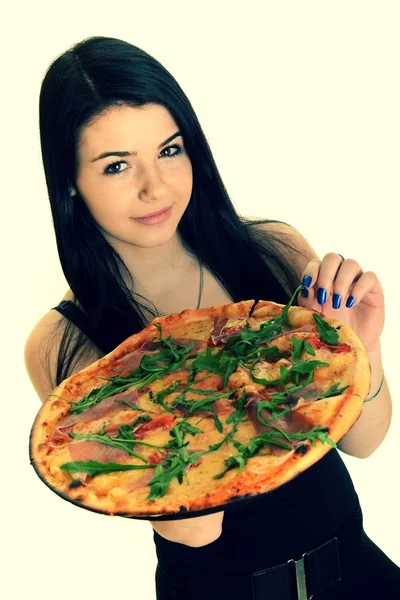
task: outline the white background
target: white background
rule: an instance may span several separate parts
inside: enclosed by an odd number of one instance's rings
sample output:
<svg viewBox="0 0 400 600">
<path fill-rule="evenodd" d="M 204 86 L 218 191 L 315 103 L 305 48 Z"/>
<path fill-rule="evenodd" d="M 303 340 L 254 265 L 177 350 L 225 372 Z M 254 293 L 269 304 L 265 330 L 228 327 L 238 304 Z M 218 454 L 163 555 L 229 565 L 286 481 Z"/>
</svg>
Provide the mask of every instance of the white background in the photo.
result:
<svg viewBox="0 0 400 600">
<path fill-rule="evenodd" d="M 243 214 L 286 220 L 300 230 L 321 256 L 332 250 L 359 261 L 364 270 L 375 270 L 385 289 L 387 316 L 382 342 L 385 369 L 394 400 L 392 427 L 380 448 L 368 459 L 361 460 L 343 455 L 361 500 L 367 533 L 394 561 L 400 564 L 399 535 L 399 364 L 399 228 L 398 224 L 400 120 L 399 59 L 399 2 L 340 1 L 332 2 L 180 2 L 70 2 L 62 3 L 42 1 L 20 3 L 2 13 L 1 119 L 2 273 L 2 387 L 3 391 L 1 484 L 2 545 L 6 553 L 1 586 L 8 600 L 26 597 L 61 600 L 91 598 L 107 600 L 112 596 L 145 600 L 155 598 L 153 581 L 156 559 L 149 523 L 99 515 L 78 508 L 57 497 L 39 480 L 28 461 L 28 435 L 40 403 L 25 372 L 23 357 L 24 340 L 37 320 L 60 301 L 67 287 L 59 264 L 40 156 L 38 121 L 38 100 L 41 81 L 50 62 L 71 45 L 94 34 L 121 38 L 149 52 L 170 70 L 190 99 L 209 142 L 222 178 L 234 203 Z"/>
</svg>

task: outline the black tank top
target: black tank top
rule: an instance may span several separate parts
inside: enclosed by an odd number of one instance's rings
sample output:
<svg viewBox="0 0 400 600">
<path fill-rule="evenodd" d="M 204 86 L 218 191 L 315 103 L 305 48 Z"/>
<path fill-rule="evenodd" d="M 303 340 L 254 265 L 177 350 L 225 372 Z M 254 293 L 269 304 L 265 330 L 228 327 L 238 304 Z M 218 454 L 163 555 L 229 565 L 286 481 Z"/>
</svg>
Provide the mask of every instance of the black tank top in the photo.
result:
<svg viewBox="0 0 400 600">
<path fill-rule="evenodd" d="M 248 500 L 238 501 L 225 508 L 222 534 L 217 540 L 203 547 L 195 548 L 166 540 L 155 531 L 153 535 L 159 563 L 171 568 L 197 570 L 201 573 L 247 573 L 285 562 L 290 558 L 297 557 L 327 541 L 339 530 L 348 519 L 358 502 L 358 498 L 346 467 L 337 450 L 331 449 L 322 459 L 289 482 L 269 493 Z M 91 327 L 84 313 L 72 302 L 64 301 L 54 308 L 80 328 L 101 350 L 104 340 Z"/>
</svg>

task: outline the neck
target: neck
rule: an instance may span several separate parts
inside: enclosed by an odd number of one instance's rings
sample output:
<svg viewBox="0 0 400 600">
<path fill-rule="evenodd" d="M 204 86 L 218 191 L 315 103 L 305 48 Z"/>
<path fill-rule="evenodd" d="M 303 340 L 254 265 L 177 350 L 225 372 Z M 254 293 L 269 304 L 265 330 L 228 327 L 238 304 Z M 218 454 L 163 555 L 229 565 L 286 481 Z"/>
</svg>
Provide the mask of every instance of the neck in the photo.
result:
<svg viewBox="0 0 400 600">
<path fill-rule="evenodd" d="M 126 282 L 131 292 L 135 292 L 144 296 L 152 301 L 170 289 L 175 287 L 184 277 L 188 269 L 196 263 L 196 259 L 185 249 L 177 232 L 174 236 L 164 244 L 155 247 L 147 248 L 139 247 L 116 240 L 109 241 L 120 255 L 133 278 L 134 289 L 129 281 Z"/>
</svg>

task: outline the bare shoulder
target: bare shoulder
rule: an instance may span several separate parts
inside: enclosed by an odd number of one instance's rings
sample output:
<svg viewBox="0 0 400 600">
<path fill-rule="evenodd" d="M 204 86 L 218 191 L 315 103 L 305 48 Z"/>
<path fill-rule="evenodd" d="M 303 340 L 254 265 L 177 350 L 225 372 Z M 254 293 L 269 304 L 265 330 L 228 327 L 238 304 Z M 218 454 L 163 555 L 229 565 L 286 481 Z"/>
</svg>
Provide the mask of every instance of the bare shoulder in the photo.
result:
<svg viewBox="0 0 400 600">
<path fill-rule="evenodd" d="M 45 402 L 49 393 L 55 388 L 52 384 L 55 380 L 57 364 L 58 354 L 62 338 L 68 321 L 57 310 L 50 310 L 44 314 L 34 326 L 28 336 L 25 343 L 24 350 L 24 357 L 25 365 L 28 375 L 35 390 L 41 401 Z M 74 371 L 80 370 L 98 360 L 102 355 L 97 347 L 93 344 L 85 354 L 84 361 L 81 360 Z M 72 324 L 73 336 L 81 332 Z M 72 299 L 65 296 L 64 299 Z"/>
<path fill-rule="evenodd" d="M 301 267 L 306 266 L 307 262 L 314 258 L 318 258 L 317 254 L 311 245 L 309 241 L 300 231 L 290 224 L 276 220 L 270 220 L 253 217 L 249 217 L 245 219 L 249 225 L 271 236 L 276 240 L 287 246 L 288 251 L 294 251 L 293 258 Z"/>
</svg>

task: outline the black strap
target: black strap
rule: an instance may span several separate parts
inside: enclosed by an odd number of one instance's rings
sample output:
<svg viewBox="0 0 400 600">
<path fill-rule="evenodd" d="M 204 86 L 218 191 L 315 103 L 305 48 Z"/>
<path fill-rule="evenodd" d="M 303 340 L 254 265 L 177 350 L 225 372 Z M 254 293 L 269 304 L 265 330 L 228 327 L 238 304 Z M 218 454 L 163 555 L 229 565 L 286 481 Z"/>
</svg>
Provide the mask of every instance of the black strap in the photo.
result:
<svg viewBox="0 0 400 600">
<path fill-rule="evenodd" d="M 52 310 L 56 310 L 73 323 L 91 340 L 102 350 L 102 341 L 83 311 L 71 301 L 62 300 L 57 306 L 52 308 Z"/>
<path fill-rule="evenodd" d="M 301 600 L 305 598 L 310 598 L 321 592 L 327 587 L 340 580 L 343 574 L 349 567 L 361 540 L 362 530 L 362 511 L 358 504 L 350 519 L 338 534 L 326 543 L 308 552 L 304 553 L 303 557 L 299 557 L 281 565 L 253 573 L 251 577 L 252 581 L 253 595 L 255 600 L 261 600 L 265 598 L 269 600 Z"/>
</svg>

